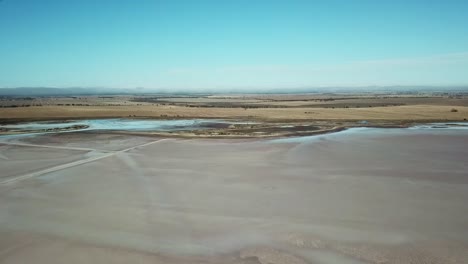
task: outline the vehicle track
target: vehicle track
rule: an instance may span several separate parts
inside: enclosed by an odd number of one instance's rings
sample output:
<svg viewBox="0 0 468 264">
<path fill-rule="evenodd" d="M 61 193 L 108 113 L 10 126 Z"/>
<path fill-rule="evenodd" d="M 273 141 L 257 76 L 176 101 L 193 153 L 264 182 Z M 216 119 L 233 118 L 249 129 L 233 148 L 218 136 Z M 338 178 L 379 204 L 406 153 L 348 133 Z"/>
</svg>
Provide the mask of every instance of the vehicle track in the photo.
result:
<svg viewBox="0 0 468 264">
<path fill-rule="evenodd" d="M 75 147 L 55 146 L 46 145 L 32 144 L 24 143 L 4 142 L 0 142 L 0 145 L 22 146 L 27 147 L 31 147 L 50 148 L 57 149 L 72 150 L 89 151 L 108 152 L 114 152 L 114 151 L 98 149 L 89 148 Z"/>
<path fill-rule="evenodd" d="M 148 142 L 144 144 L 139 145 L 127 148 L 122 150 L 109 152 L 105 154 L 99 156 L 93 157 L 88 158 L 52 167 L 42 170 L 18 176 L 1 181 L 0 180 L 0 185 L 9 184 L 28 179 L 49 173 L 58 171 L 77 166 L 95 161 L 109 157 L 120 153 L 127 152 L 132 150 L 150 145 L 171 139 L 159 139 L 159 140 Z M 88 151 L 98 151 L 100 150 L 88 149 Z M 29 145 L 28 143 L 24 145 Z M 42 144 L 38 146 L 43 146 Z"/>
</svg>

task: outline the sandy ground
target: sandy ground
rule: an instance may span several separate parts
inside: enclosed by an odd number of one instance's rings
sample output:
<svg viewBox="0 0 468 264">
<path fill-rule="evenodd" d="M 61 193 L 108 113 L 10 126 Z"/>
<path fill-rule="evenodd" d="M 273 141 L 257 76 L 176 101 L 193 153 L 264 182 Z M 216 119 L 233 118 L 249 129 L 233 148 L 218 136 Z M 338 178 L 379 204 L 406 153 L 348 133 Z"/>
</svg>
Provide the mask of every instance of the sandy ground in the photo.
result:
<svg viewBox="0 0 468 264">
<path fill-rule="evenodd" d="M 43 120 L 48 119 L 59 118 L 63 119 L 70 118 L 89 118 L 134 117 L 173 118 L 236 118 L 251 119 L 274 120 L 372 120 L 376 119 L 383 120 L 461 120 L 468 119 L 468 106 L 436 105 L 416 105 L 361 108 L 262 108 L 255 109 L 231 108 L 218 108 L 214 107 L 204 108 L 195 108 L 179 106 L 155 105 L 143 105 L 141 106 L 53 106 L 32 107 L 4 108 L 0 110 L 0 120 L 6 121 L 11 120 L 39 119 Z M 458 112 L 451 112 L 452 108 L 456 108 Z"/>
<path fill-rule="evenodd" d="M 314 137 L 310 139 L 260 140 L 180 140 L 86 133 L 75 133 L 11 140 L 6 143 L 30 144 L 35 146 L 8 145 L 8 149 L 1 153 L 11 161 L 17 161 L 25 157 L 41 157 L 36 152 L 41 151 L 44 157 L 62 164 L 44 162 L 50 169 L 31 177 L 21 178 L 25 172 L 18 166 L 8 166 L 0 160 L 1 171 L 19 179 L 0 184 L 0 263 L 274 263 L 332 263 L 347 264 L 370 263 L 468 263 L 468 163 L 467 132 L 402 130 L 361 129 Z M 89 159 L 89 152 L 95 159 L 78 164 L 73 163 L 77 155 L 83 160 Z M 56 151 L 61 151 L 62 160 L 56 159 Z M 77 148 L 91 148 L 88 152 Z"/>
</svg>

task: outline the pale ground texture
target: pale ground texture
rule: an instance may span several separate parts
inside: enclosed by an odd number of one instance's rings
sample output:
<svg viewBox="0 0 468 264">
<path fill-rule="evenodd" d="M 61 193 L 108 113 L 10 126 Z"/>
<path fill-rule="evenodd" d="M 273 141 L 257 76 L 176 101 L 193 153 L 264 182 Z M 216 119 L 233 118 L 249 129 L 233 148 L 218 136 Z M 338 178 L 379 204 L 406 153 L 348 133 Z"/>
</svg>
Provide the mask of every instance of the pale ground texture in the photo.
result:
<svg viewBox="0 0 468 264">
<path fill-rule="evenodd" d="M 0 263 L 236 263 L 253 264 L 336 263 L 340 264 L 379 263 L 451 264 L 468 262 L 468 131 L 399 129 L 360 129 L 299 140 L 184 140 L 87 133 L 67 133 L 34 137 L 1 138 L 0 150 Z"/>
</svg>

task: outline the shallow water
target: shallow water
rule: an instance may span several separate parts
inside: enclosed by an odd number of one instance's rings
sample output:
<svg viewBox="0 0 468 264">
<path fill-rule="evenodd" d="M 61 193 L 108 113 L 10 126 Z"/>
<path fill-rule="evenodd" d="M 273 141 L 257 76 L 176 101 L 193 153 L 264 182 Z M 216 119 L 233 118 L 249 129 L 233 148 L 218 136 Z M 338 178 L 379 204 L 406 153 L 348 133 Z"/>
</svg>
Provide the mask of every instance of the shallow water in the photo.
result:
<svg viewBox="0 0 468 264">
<path fill-rule="evenodd" d="M 32 122 L 0 126 L 0 128 L 4 128 L 20 130 L 36 130 L 68 127 L 76 125 L 83 125 L 90 126 L 85 130 L 117 130 L 140 131 L 174 131 L 178 130 L 205 129 L 209 128 L 212 125 L 222 125 L 236 123 L 236 122 L 214 119 L 198 119 L 176 120 L 146 120 L 124 119 L 99 119 L 75 120 L 60 122 Z"/>
<path fill-rule="evenodd" d="M 273 139 L 266 142 L 270 143 L 297 143 L 329 139 L 338 139 L 343 138 L 343 136 L 357 135 L 369 137 L 406 135 L 463 135 L 468 134 L 468 122 L 452 122 L 448 123 L 431 123 L 413 126 L 406 128 L 383 128 L 361 127 L 351 128 L 341 131 L 328 134 L 305 136 L 303 136 Z"/>
</svg>

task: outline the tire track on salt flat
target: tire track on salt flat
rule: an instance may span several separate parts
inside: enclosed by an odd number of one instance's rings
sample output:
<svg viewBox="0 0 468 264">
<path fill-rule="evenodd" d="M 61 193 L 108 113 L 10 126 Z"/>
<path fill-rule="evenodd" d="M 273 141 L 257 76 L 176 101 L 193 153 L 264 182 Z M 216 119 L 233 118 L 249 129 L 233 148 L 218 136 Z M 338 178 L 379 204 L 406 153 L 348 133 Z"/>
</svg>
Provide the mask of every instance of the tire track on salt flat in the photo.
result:
<svg viewBox="0 0 468 264">
<path fill-rule="evenodd" d="M 14 177 L 6 180 L 0 181 L 0 185 L 9 184 L 39 176 L 50 173 L 81 165 L 102 159 L 121 153 L 127 152 L 132 150 L 168 140 L 171 139 L 162 139 L 153 141 L 143 144 L 131 147 L 118 151 L 111 152 L 106 154 L 95 157 L 91 157 L 86 159 L 75 161 L 69 163 L 63 164 L 42 170 Z"/>
</svg>

